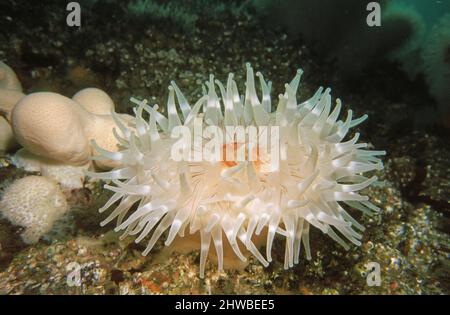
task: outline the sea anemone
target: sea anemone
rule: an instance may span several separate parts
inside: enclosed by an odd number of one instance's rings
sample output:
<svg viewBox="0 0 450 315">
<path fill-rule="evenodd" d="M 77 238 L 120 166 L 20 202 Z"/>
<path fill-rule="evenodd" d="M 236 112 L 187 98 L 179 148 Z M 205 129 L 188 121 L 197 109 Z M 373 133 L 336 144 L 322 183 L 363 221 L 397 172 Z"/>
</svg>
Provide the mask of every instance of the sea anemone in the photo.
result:
<svg viewBox="0 0 450 315">
<path fill-rule="evenodd" d="M 105 188 L 114 192 L 113 197 L 98 211 L 102 212 L 113 206 L 115 210 L 101 223 L 102 227 L 117 218 L 116 231 L 124 230 L 121 238 L 134 234 L 138 243 L 154 231 L 142 255 L 147 255 L 165 231 L 169 229 L 165 243 L 168 247 L 177 235 L 183 237 L 187 227 L 190 234 L 200 233 L 200 277 L 204 277 L 206 262 L 212 240 L 216 251 L 219 271 L 223 269 L 224 235 L 237 257 L 245 261 L 240 245 L 244 246 L 265 266 L 269 265 L 275 234 L 286 239 L 284 268 L 288 268 L 298 263 L 302 242 L 308 259 L 312 259 L 308 233 L 312 224 L 348 250 L 349 242 L 359 246 L 364 228 L 345 210 L 351 207 L 371 216 L 380 209 L 358 192 L 376 181 L 377 177 L 364 177 L 363 173 L 383 169 L 382 161 L 376 156 L 385 155 L 384 151 L 367 150 L 367 143 L 358 143 L 359 133 L 355 133 L 351 139 L 343 142 L 350 129 L 364 121 L 367 115 L 354 119 L 350 109 L 344 121 L 338 119 L 342 102 L 338 99 L 332 109 L 330 89 L 319 88 L 312 98 L 298 105 L 296 95 L 302 73 L 299 69 L 293 80 L 285 86 L 285 93 L 279 95 L 277 108 L 272 112 L 270 91 L 272 83 L 265 81 L 261 73 L 256 73 L 261 85 L 262 97 L 257 96 L 253 68 L 248 63 L 245 96 L 240 96 L 233 74 L 229 75 L 225 86 L 211 75 L 201 98 L 191 107 L 174 81 L 170 82 L 166 116 L 157 111 L 158 105 L 149 106 L 146 101 L 130 100 L 138 105 L 135 109 L 134 130 L 126 127 L 115 114 L 122 137 L 115 133 L 122 148 L 117 152 L 109 152 L 93 144 L 102 158 L 116 161 L 120 166 L 108 172 L 89 172 L 90 177 L 106 180 Z M 196 120 L 200 119 L 205 129 L 213 125 L 225 130 L 226 126 L 277 126 L 279 130 L 279 164 L 270 160 L 271 156 L 262 154 L 257 149 L 256 160 L 196 161 L 177 161 L 172 158 L 171 149 L 177 141 L 172 132 L 180 124 L 193 130 Z M 266 256 L 262 255 L 255 244 L 255 238 L 265 230 Z M 238 147 L 242 144 L 234 136 L 229 138 L 223 147 Z M 201 141 L 201 146 L 191 150 L 204 149 L 211 137 Z M 149 114 L 149 120 L 143 119 L 144 111 Z M 218 86 L 221 98 L 215 93 Z M 180 106 L 177 110 L 175 98 Z"/>
</svg>

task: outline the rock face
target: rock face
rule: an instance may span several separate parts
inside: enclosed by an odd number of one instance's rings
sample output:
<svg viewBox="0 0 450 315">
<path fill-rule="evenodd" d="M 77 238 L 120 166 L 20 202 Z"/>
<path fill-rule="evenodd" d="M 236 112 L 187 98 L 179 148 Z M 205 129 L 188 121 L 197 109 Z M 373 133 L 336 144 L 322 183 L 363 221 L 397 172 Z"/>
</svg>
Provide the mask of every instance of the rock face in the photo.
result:
<svg viewBox="0 0 450 315">
<path fill-rule="evenodd" d="M 9 220 L 13 224 L 26 228 L 21 236 L 24 242 L 28 244 L 36 243 L 40 237 L 51 230 L 53 223 L 65 213 L 66 213 L 69 207 L 61 190 L 55 182 L 45 177 L 37 176 L 28 176 L 16 181 L 6 189 L 0 203 L 0 213 Z"/>
</svg>

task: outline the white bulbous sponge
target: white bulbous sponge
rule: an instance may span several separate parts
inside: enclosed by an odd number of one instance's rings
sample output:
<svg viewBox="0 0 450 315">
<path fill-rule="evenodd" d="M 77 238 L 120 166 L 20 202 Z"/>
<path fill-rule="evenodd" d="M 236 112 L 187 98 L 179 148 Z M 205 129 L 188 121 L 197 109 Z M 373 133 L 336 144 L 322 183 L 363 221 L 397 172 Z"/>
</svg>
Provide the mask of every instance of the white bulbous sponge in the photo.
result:
<svg viewBox="0 0 450 315">
<path fill-rule="evenodd" d="M 28 244 L 34 244 L 46 233 L 50 231 L 54 222 L 67 212 L 69 208 L 65 198 L 59 186 L 52 180 L 48 178 L 39 176 L 27 176 L 16 181 L 6 189 L 0 202 L 0 213 L 12 223 L 25 228 L 21 236 L 24 242 Z"/>
<path fill-rule="evenodd" d="M 17 102 L 25 96 L 22 91 L 22 87 L 14 71 L 6 64 L 0 61 L 0 151 L 8 151 L 18 146 L 14 138 L 13 133 L 10 125 L 8 121 L 10 120 L 11 112 Z"/>
<path fill-rule="evenodd" d="M 71 99 L 76 102 L 86 109 L 87 111 L 97 115 L 109 115 L 115 110 L 115 106 L 113 101 L 106 92 L 100 89 L 96 88 L 85 88 L 76 93 Z"/>
</svg>

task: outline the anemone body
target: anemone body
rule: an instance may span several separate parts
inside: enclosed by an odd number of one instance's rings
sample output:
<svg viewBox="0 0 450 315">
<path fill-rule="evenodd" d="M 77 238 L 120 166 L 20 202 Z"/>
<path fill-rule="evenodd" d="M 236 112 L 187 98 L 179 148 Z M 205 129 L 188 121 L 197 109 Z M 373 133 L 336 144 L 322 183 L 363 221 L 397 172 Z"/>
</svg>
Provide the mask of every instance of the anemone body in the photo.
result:
<svg viewBox="0 0 450 315">
<path fill-rule="evenodd" d="M 302 242 L 307 259 L 311 258 L 309 232 L 311 225 L 327 234 L 345 248 L 351 243 L 359 245 L 363 228 L 345 209 L 355 208 L 369 215 L 380 210 L 357 192 L 376 181 L 376 177 L 364 177 L 363 173 L 384 168 L 379 157 L 384 151 L 365 150 L 367 143 L 358 143 L 359 133 L 344 141 L 349 129 L 365 120 L 367 115 L 353 120 L 351 109 L 344 120 L 338 120 L 342 104 L 338 98 L 332 107 L 330 89 L 319 88 L 312 98 L 299 104 L 296 97 L 302 71 L 298 71 L 294 79 L 286 87 L 285 93 L 279 95 L 277 108 L 272 112 L 271 82 L 265 81 L 261 73 L 256 73 L 261 85 L 262 97 L 257 96 L 253 70 L 248 63 L 245 96 L 240 95 L 231 73 L 225 86 L 211 76 L 204 89 L 204 94 L 192 107 L 173 81 L 170 85 L 166 117 L 157 111 L 157 105 L 149 106 L 146 101 L 131 100 L 136 103 L 134 129 L 129 129 L 115 116 L 122 137 L 117 137 L 122 147 L 118 152 L 109 152 L 94 144 L 101 158 L 115 160 L 120 166 L 108 172 L 90 174 L 90 176 L 108 181 L 105 187 L 115 193 L 99 212 L 115 208 L 102 223 L 102 226 L 116 219 L 116 231 L 124 230 L 122 237 L 135 234 L 137 243 L 149 236 L 144 256 L 150 252 L 159 238 L 166 232 L 165 246 L 169 246 L 176 236 L 183 237 L 185 233 L 200 233 L 200 277 L 204 276 L 206 260 L 212 243 L 218 259 L 219 271 L 223 268 L 223 244 L 228 242 L 236 255 L 245 262 L 246 257 L 241 250 L 245 248 L 266 267 L 272 259 L 271 255 L 274 236 L 279 235 L 286 240 L 284 265 L 286 269 L 298 263 Z M 272 162 L 259 157 L 257 161 L 237 161 L 232 163 L 201 161 L 174 161 L 171 157 L 171 148 L 176 140 L 171 137 L 171 132 L 178 124 L 193 128 L 195 118 L 202 118 L 203 126 L 214 125 L 224 129 L 228 126 L 279 126 L 280 161 L 278 167 L 263 171 L 261 164 Z M 267 229 L 266 252 L 261 254 L 251 237 L 259 234 Z M 142 116 L 146 111 L 150 115 L 147 121 Z M 228 145 L 236 145 L 234 137 Z"/>
</svg>

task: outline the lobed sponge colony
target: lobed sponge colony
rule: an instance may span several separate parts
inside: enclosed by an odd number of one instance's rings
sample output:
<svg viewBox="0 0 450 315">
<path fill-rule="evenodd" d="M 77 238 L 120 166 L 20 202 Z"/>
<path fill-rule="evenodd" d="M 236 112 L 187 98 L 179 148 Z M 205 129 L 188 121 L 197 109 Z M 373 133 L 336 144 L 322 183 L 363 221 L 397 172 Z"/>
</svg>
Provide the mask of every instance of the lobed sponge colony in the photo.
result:
<svg viewBox="0 0 450 315">
<path fill-rule="evenodd" d="M 25 148 L 36 155 L 63 162 L 72 165 L 82 165 L 88 163 L 90 154 L 89 143 L 84 133 L 83 126 L 80 120 L 77 113 L 83 109 L 76 103 L 70 99 L 59 94 L 47 92 L 40 92 L 27 95 L 17 103 L 12 112 L 12 127 L 17 141 Z"/>
<path fill-rule="evenodd" d="M 0 89 L 14 90 L 21 91 L 22 91 L 22 86 L 15 73 L 9 66 L 4 63 L 0 61 Z"/>
<path fill-rule="evenodd" d="M 16 181 L 6 189 L 0 202 L 0 213 L 13 224 L 26 228 L 21 235 L 24 242 L 28 244 L 34 244 L 46 233 L 50 231 L 54 222 L 67 212 L 69 208 L 65 198 L 59 186 L 53 181 L 45 177 L 37 176 L 27 176 Z"/>
<path fill-rule="evenodd" d="M 23 148 L 17 151 L 12 158 L 12 162 L 16 167 L 21 168 L 28 172 L 38 172 L 43 176 L 50 178 L 58 182 L 63 190 L 69 190 L 82 188 L 84 185 L 84 180 L 85 176 L 84 171 L 88 169 L 89 164 L 78 166 L 69 165 L 42 157 L 39 157 L 35 155 Z"/>
<path fill-rule="evenodd" d="M 16 140 L 28 151 L 43 163 L 47 160 L 52 160 L 56 164 L 83 167 L 92 164 L 91 158 L 92 152 L 90 141 L 95 140 L 98 144 L 107 149 L 113 151 L 117 150 L 118 141 L 114 136 L 113 129 L 116 125 L 111 113 L 114 109 L 114 104 L 107 94 L 99 89 L 89 88 L 79 92 L 71 99 L 57 93 L 45 92 L 30 93 L 18 102 L 12 111 L 11 122 Z M 97 168 L 113 168 L 111 161 L 103 160 L 94 163 Z M 126 121 L 131 121 L 131 116 L 124 114 L 116 114 Z"/>
<path fill-rule="evenodd" d="M 9 121 L 11 117 L 11 112 L 16 103 L 24 96 L 21 85 L 14 71 L 6 64 L 0 61 L 0 151 L 9 151 L 17 146 Z"/>
<path fill-rule="evenodd" d="M 0 116 L 0 152 L 3 151 L 7 151 L 16 146 L 12 130 L 9 124 L 6 119 Z"/>
<path fill-rule="evenodd" d="M 114 103 L 107 93 L 97 88 L 86 88 L 76 93 L 71 99 L 76 102 L 86 109 L 89 112 L 98 115 L 108 115 L 116 109 Z"/>
</svg>

